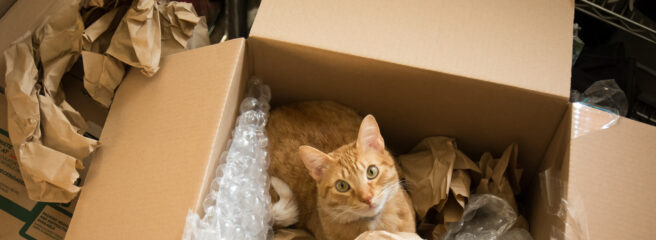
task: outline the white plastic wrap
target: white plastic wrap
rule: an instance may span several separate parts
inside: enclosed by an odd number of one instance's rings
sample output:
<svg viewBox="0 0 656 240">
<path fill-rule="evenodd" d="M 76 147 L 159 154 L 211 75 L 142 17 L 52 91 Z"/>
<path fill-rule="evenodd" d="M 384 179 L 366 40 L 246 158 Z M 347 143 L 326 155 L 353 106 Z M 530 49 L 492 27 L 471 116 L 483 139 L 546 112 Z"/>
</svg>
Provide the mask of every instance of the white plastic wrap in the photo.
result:
<svg viewBox="0 0 656 240">
<path fill-rule="evenodd" d="M 270 89 L 258 79 L 253 79 L 249 84 L 249 93 L 240 106 L 240 113 L 232 134 L 232 140 L 228 142 L 228 150 L 222 153 L 219 165 L 216 170 L 216 177 L 211 183 L 211 188 L 203 203 L 203 207 L 205 214 L 202 218 L 196 213 L 190 210 L 186 220 L 186 224 L 183 236 L 183 240 L 205 240 L 242 239 L 266 239 L 271 236 L 272 232 L 271 224 L 269 187 L 267 171 L 269 162 L 267 151 L 267 145 L 268 139 L 265 132 L 265 128 L 269 111 Z"/>
</svg>

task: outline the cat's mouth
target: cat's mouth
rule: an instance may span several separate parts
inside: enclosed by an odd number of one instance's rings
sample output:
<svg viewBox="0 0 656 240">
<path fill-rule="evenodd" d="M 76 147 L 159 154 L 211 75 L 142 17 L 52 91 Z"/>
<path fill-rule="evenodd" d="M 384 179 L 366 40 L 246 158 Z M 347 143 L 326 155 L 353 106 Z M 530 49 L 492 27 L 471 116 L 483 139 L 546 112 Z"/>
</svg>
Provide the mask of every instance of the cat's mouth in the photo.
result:
<svg viewBox="0 0 656 240">
<path fill-rule="evenodd" d="M 368 205 L 360 210 L 359 212 L 362 217 L 366 218 L 370 217 L 374 217 L 378 215 L 382 210 L 382 205 L 380 204 L 373 203 L 369 205 Z"/>
</svg>

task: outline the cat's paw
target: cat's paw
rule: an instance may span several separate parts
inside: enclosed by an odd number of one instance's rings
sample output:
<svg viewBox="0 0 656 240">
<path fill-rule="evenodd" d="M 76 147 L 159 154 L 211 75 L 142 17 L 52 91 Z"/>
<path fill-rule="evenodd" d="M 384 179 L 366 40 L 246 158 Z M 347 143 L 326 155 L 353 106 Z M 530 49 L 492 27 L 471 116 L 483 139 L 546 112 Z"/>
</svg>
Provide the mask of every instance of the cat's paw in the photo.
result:
<svg viewBox="0 0 656 240">
<path fill-rule="evenodd" d="M 293 193 L 287 183 L 276 177 L 271 177 L 271 185 L 276 192 L 280 198 L 278 202 L 272 204 L 271 211 L 274 221 L 274 225 L 281 227 L 286 227 L 298 222 L 298 208 L 297 204 L 294 199 Z"/>
</svg>

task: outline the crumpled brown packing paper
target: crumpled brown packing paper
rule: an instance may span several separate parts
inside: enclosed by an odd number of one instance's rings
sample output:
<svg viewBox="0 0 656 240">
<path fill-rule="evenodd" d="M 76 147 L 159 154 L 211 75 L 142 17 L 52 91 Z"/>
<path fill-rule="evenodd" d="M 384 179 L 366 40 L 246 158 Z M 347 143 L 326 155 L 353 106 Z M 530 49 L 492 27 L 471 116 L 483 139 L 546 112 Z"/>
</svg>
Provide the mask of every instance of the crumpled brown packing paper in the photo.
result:
<svg viewBox="0 0 656 240">
<path fill-rule="evenodd" d="M 105 49 L 102 48 L 101 44 L 98 44 L 97 40 L 107 32 L 110 28 L 116 17 L 119 13 L 121 9 L 119 8 L 114 8 L 105 14 L 90 25 L 84 30 L 83 35 L 83 49 L 88 51 L 99 52 L 104 52 Z"/>
<path fill-rule="evenodd" d="M 206 19 L 203 15 L 194 29 L 192 33 L 192 36 L 187 40 L 187 44 L 186 49 L 193 49 L 210 45 L 210 40 L 208 28 Z"/>
<path fill-rule="evenodd" d="M 82 3 L 83 6 L 90 7 L 103 7 L 105 3 L 105 1 L 103 0 L 83 0 Z"/>
<path fill-rule="evenodd" d="M 85 88 L 93 98 L 104 106 L 109 107 L 112 101 L 115 90 L 123 79 L 126 71 L 123 63 L 142 69 L 142 72 L 148 76 L 154 75 L 159 68 L 159 59 L 164 56 L 189 49 L 209 45 L 209 35 L 204 18 L 198 17 L 191 3 L 177 2 L 168 2 L 160 5 L 155 1 L 138 0 L 122 15 L 125 9 L 115 8 L 105 14 L 85 29 L 83 45 L 86 51 L 82 53 L 85 74 L 84 81 Z M 108 36 L 105 32 L 114 30 L 112 26 L 117 27 L 109 43 L 104 42 Z M 109 45 L 106 55 L 100 54 L 104 49 L 105 44 Z M 122 17 L 118 26 L 113 25 L 118 17 Z"/>
<path fill-rule="evenodd" d="M 154 0 L 135 0 L 123 17 L 113 36 L 109 47 L 106 53 L 129 65 L 140 69 L 147 76 L 152 76 L 159 70 L 159 62 L 162 55 L 162 40 L 168 37 L 176 41 L 179 45 L 178 49 L 185 49 L 187 46 L 187 41 L 191 38 L 195 28 L 200 19 L 197 15 L 191 3 L 177 2 L 170 2 L 160 5 Z M 170 47 L 170 44 L 165 44 L 166 47 Z"/>
<path fill-rule="evenodd" d="M 209 45 L 207 26 L 203 19 L 198 17 L 190 3 L 169 2 L 161 5 L 155 0 L 135 0 L 129 8 L 116 1 L 85 0 L 81 6 L 79 0 L 74 0 L 50 17 L 32 33 L 25 36 L 5 52 L 8 68 L 6 93 L 9 104 L 9 129 L 29 195 L 33 200 L 55 202 L 69 202 L 80 189 L 72 184 L 79 177 L 76 168 L 83 168 L 81 160 L 93 152 L 98 145 L 97 141 L 82 136 L 86 128 L 86 123 L 79 113 L 67 103 L 60 85 L 61 78 L 82 55 L 85 72 L 84 86 L 93 98 L 106 107 L 110 105 L 115 91 L 125 75 L 125 63 L 141 69 L 148 77 L 158 71 L 162 48 L 161 29 L 165 28 L 176 45 L 176 50 Z M 113 8 L 84 29 L 84 25 L 79 12 L 79 6 Z M 37 66 L 43 70 L 39 75 Z"/>
<path fill-rule="evenodd" d="M 121 82 L 125 74 L 125 69 L 123 63 L 110 56 L 87 51 L 83 51 L 82 55 L 84 70 L 84 86 L 92 98 L 106 107 L 109 107 L 113 98 L 115 90 Z"/>
<path fill-rule="evenodd" d="M 162 33 L 166 29 L 167 31 L 175 41 L 179 43 L 180 47 L 185 48 L 188 40 L 192 35 L 193 31 L 200 19 L 197 15 L 191 3 L 179 2 L 170 2 L 159 7 L 159 10 L 162 17 L 162 28 Z"/>
<path fill-rule="evenodd" d="M 41 62 L 44 88 L 52 96 L 57 96 L 57 92 L 59 88 L 61 79 L 64 73 L 68 71 L 78 58 L 81 47 L 81 36 L 84 28 L 83 23 L 78 11 L 77 6 L 73 5 L 64 7 L 58 12 L 50 17 L 47 22 L 36 29 L 34 33 L 34 40 L 37 44 L 38 48 L 38 56 Z"/>
<path fill-rule="evenodd" d="M 149 77 L 154 75 L 158 71 L 161 53 L 161 39 L 160 16 L 157 4 L 155 0 L 135 0 L 124 16 L 117 28 L 113 36 L 109 47 L 106 53 L 117 59 L 133 67 L 140 68 L 142 73 Z"/>
<path fill-rule="evenodd" d="M 423 239 L 419 237 L 416 233 L 402 232 L 390 232 L 379 230 L 376 230 L 372 231 L 368 231 L 361 234 L 355 239 L 358 240 L 420 240 Z"/>
<path fill-rule="evenodd" d="M 464 201 L 469 195 L 470 178 L 464 174 L 465 170 L 480 172 L 478 166 L 464 154 L 458 150 L 454 139 L 446 137 L 431 137 L 424 139 L 407 154 L 398 157 L 401 173 L 405 178 L 408 189 L 412 199 L 415 210 L 422 220 L 431 207 L 437 206 L 437 211 L 442 211 L 447 202 L 450 190 L 454 193 L 456 199 L 461 208 L 464 207 Z"/>
<path fill-rule="evenodd" d="M 79 176 L 76 168 L 82 168 L 81 160 L 93 152 L 98 145 L 97 141 L 81 136 L 86 126 L 80 115 L 65 101 L 59 85 L 62 75 L 70 68 L 77 58 L 80 50 L 82 29 L 81 18 L 77 10 L 79 2 L 73 1 L 70 6 L 66 6 L 32 34 L 28 33 L 7 49 L 4 54 L 7 64 L 6 82 L 7 86 L 5 90 L 8 104 L 8 125 L 10 137 L 29 196 L 32 200 L 51 202 L 68 202 L 78 194 L 80 188 L 73 184 Z M 37 67 L 40 63 L 43 68 L 43 75 L 40 76 Z M 39 46 L 38 50 L 32 46 Z"/>
<path fill-rule="evenodd" d="M 517 155 L 518 149 L 517 144 L 512 144 L 507 147 L 501 157 L 495 160 L 489 152 L 483 154 L 479 162 L 479 166 L 482 172 L 481 175 L 481 179 L 475 192 L 478 194 L 493 194 L 507 201 L 513 208 L 516 212 L 518 209 L 514 196 L 520 193 L 519 182 L 523 170 L 517 168 Z"/>
</svg>

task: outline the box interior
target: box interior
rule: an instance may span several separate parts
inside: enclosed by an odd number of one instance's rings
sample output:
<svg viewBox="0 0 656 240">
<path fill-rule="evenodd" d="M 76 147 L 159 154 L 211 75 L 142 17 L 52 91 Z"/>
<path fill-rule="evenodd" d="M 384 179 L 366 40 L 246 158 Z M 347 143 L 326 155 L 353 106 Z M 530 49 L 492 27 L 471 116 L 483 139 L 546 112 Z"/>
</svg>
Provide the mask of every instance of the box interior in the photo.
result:
<svg viewBox="0 0 656 240">
<path fill-rule="evenodd" d="M 525 170 L 522 179 L 523 194 L 518 197 L 525 216 L 530 221 L 532 235 L 548 234 L 552 220 L 545 216 L 546 212 L 538 206 L 542 199 L 534 197 L 539 186 L 535 178 L 537 172 L 547 167 L 560 167 L 569 143 L 569 132 L 570 122 L 565 120 L 571 113 L 567 99 L 560 97 L 493 83 L 339 53 L 267 39 L 253 37 L 247 40 L 246 64 L 242 76 L 242 83 L 251 76 L 259 77 L 272 88 L 272 106 L 303 100 L 332 100 L 351 106 L 363 114 L 373 114 L 379 123 L 388 148 L 395 154 L 402 154 L 408 151 L 424 137 L 438 135 L 455 137 L 459 148 L 476 162 L 484 151 L 491 151 L 494 156 L 499 156 L 510 143 L 515 142 L 519 144 L 519 166 Z M 242 96 L 234 95 L 234 101 L 240 101 Z"/>
</svg>

